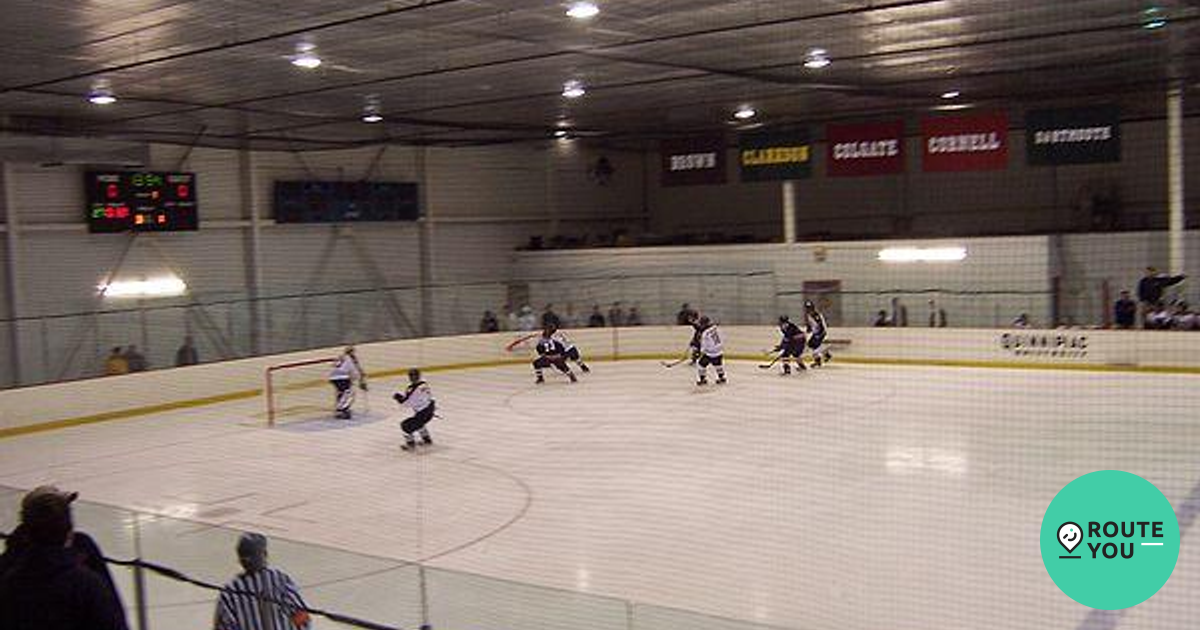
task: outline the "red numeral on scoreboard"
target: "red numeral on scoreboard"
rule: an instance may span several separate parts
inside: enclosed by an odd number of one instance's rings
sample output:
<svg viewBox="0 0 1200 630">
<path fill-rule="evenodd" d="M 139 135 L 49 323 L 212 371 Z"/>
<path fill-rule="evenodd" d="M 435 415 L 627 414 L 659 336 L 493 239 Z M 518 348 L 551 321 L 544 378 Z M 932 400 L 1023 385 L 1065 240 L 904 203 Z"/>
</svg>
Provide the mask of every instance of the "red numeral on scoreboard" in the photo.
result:
<svg viewBox="0 0 1200 630">
<path fill-rule="evenodd" d="M 106 188 L 106 196 L 110 199 L 116 199 L 119 195 L 119 190 L 117 184 L 108 184 Z"/>
<path fill-rule="evenodd" d="M 181 184 L 177 186 L 177 196 L 180 198 L 187 198 L 189 194 L 189 186 Z"/>
</svg>

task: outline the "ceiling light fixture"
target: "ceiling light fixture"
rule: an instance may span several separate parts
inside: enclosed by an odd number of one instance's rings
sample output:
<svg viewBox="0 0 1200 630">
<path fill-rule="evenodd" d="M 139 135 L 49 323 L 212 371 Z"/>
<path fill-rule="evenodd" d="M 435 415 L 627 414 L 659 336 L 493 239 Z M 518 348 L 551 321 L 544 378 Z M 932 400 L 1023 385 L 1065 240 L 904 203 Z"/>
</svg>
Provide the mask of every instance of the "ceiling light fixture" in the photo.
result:
<svg viewBox="0 0 1200 630">
<path fill-rule="evenodd" d="M 565 14 L 574 19 L 584 20 L 592 18 L 599 14 L 600 10 L 598 6 L 592 2 L 583 1 L 572 3 Z"/>
<path fill-rule="evenodd" d="M 1142 20 L 1141 24 L 1143 29 L 1150 30 L 1155 30 L 1160 29 L 1166 26 L 1168 21 L 1163 9 L 1157 6 L 1150 6 L 1142 12 Z"/>
<path fill-rule="evenodd" d="M 97 105 L 109 105 L 115 103 L 117 99 L 111 88 L 109 81 L 105 79 L 99 79 L 93 83 L 88 93 L 87 100 L 91 103 Z"/>
<path fill-rule="evenodd" d="M 382 115 L 380 102 L 378 96 L 370 95 L 366 97 L 361 118 L 361 122 L 372 124 L 382 122 L 384 119 Z"/>
<path fill-rule="evenodd" d="M 586 94 L 586 89 L 583 83 L 577 80 L 571 80 L 563 84 L 562 96 L 569 99 L 576 99 L 580 98 Z"/>
<path fill-rule="evenodd" d="M 188 288 L 185 282 L 174 274 L 160 277 L 138 280 L 114 281 L 98 285 L 99 292 L 106 298 L 143 298 L 179 296 L 186 294 Z"/>
<path fill-rule="evenodd" d="M 296 51 L 291 60 L 292 65 L 307 70 L 315 69 L 321 65 L 322 61 L 316 53 L 316 45 L 311 42 L 301 42 L 296 45 Z"/>
<path fill-rule="evenodd" d="M 940 97 L 945 100 L 952 100 L 957 98 L 961 96 L 961 92 L 957 90 L 949 90 L 942 93 Z"/>
<path fill-rule="evenodd" d="M 830 65 L 831 63 L 826 50 L 821 48 L 814 48 L 809 51 L 803 64 L 805 68 L 812 69 L 821 69 Z"/>
<path fill-rule="evenodd" d="M 554 132 L 554 137 L 561 139 L 567 139 L 569 136 L 569 132 L 564 129 L 559 129 Z"/>
<path fill-rule="evenodd" d="M 741 120 L 749 120 L 757 116 L 757 112 L 751 105 L 741 105 L 733 114 L 734 118 Z"/>
</svg>

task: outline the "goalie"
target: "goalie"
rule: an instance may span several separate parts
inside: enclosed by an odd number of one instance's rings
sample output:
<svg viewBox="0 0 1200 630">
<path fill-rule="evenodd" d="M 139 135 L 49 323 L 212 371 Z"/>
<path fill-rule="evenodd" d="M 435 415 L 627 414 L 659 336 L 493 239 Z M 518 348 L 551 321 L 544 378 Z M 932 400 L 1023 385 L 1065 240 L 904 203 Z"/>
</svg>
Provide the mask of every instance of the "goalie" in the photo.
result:
<svg viewBox="0 0 1200 630">
<path fill-rule="evenodd" d="M 366 392 L 368 388 L 365 372 L 357 358 L 353 346 L 348 346 L 336 360 L 329 376 L 329 380 L 335 389 L 335 418 L 347 420 L 352 418 L 351 408 L 355 398 L 354 385 L 357 381 L 358 388 Z"/>
</svg>

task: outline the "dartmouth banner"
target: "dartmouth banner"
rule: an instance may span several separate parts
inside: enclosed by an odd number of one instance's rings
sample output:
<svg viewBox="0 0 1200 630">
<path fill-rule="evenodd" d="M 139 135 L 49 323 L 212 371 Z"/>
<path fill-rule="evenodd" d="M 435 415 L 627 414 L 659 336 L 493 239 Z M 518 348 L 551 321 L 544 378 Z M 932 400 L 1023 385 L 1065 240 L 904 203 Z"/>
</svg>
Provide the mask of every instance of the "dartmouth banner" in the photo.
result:
<svg viewBox="0 0 1200 630">
<path fill-rule="evenodd" d="M 1121 161 L 1120 108 L 1114 104 L 1094 107 L 1062 109 L 1048 109 L 1031 111 L 1026 114 L 1026 138 L 1028 161 L 1031 165 L 1053 165 L 1116 162 Z"/>
<path fill-rule="evenodd" d="M 765 131 L 742 134 L 739 139 L 739 157 L 741 177 L 742 182 L 753 182 L 791 180 L 808 178 L 811 174 L 811 137 L 807 129 L 783 131 Z"/>
<path fill-rule="evenodd" d="M 722 184 L 726 182 L 725 138 L 720 134 L 716 135 L 662 141 L 660 148 L 662 163 L 661 182 L 663 186 L 673 186 Z"/>
<path fill-rule="evenodd" d="M 1006 169 L 1008 164 L 1008 116 L 1002 113 L 960 116 L 928 117 L 922 120 L 923 142 L 923 170 L 927 172 L 949 172 Z"/>
<path fill-rule="evenodd" d="M 827 172 L 829 176 L 863 176 L 901 173 L 904 169 L 904 124 L 902 120 L 882 123 L 862 124 L 829 124 L 826 129 L 827 151 Z"/>
</svg>

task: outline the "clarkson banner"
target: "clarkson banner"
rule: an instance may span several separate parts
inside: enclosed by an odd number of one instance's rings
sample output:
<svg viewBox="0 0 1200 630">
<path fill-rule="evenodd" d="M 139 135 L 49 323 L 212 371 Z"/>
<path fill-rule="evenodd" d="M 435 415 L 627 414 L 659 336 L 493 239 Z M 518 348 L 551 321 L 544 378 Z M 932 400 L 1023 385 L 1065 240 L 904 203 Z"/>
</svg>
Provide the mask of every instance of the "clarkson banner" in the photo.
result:
<svg viewBox="0 0 1200 630">
<path fill-rule="evenodd" d="M 811 136 L 807 129 L 782 131 L 761 131 L 741 134 L 739 138 L 739 162 L 742 182 L 753 182 L 791 180 L 808 178 L 811 174 Z"/>
<path fill-rule="evenodd" d="M 1026 140 L 1028 162 L 1032 165 L 1050 165 L 1116 162 L 1121 160 L 1120 108 L 1116 104 L 1082 108 L 1034 110 L 1026 114 Z"/>
<path fill-rule="evenodd" d="M 923 145 L 923 170 L 927 172 L 949 172 L 1005 169 L 1008 165 L 1008 116 L 1002 113 L 961 116 L 929 117 L 922 119 Z"/>
<path fill-rule="evenodd" d="M 829 124 L 826 129 L 827 153 L 827 174 L 834 177 L 879 175 L 901 173 L 904 169 L 904 121 L 891 121 L 880 123 L 846 125 L 842 124 Z"/>
<path fill-rule="evenodd" d="M 660 148 L 662 163 L 661 184 L 665 186 L 724 184 L 726 180 L 725 144 L 723 135 L 715 135 L 662 141 Z"/>
</svg>

